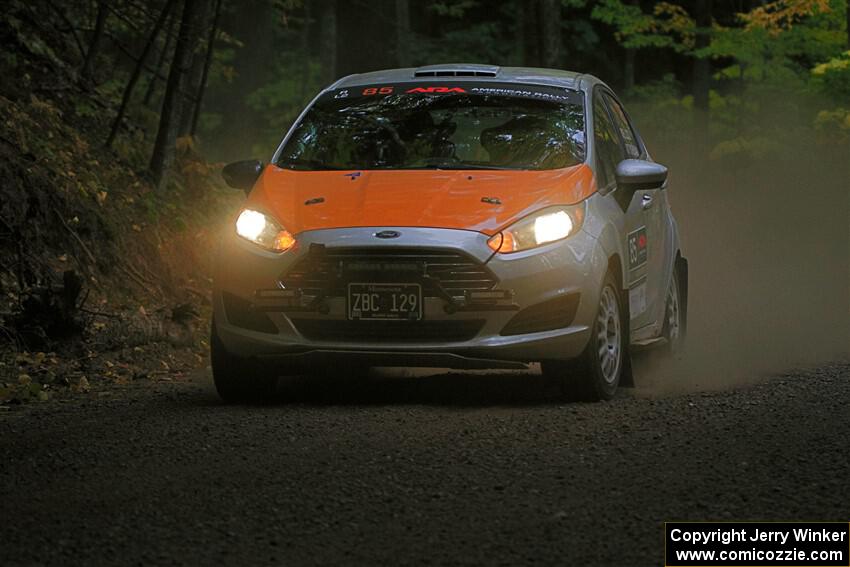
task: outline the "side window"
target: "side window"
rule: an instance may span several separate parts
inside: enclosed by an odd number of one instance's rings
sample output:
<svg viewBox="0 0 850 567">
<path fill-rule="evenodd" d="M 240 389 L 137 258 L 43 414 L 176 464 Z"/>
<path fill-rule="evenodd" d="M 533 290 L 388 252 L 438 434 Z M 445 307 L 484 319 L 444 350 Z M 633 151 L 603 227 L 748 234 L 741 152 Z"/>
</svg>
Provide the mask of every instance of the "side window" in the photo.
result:
<svg viewBox="0 0 850 567">
<path fill-rule="evenodd" d="M 617 164 L 623 159 L 622 146 L 601 97 L 595 93 L 593 100 L 594 137 L 598 180 L 599 188 L 604 188 L 614 181 L 615 172 Z"/>
<path fill-rule="evenodd" d="M 629 158 L 638 158 L 641 154 L 641 150 L 633 129 L 630 124 L 622 107 L 614 98 L 606 94 L 605 97 L 617 127 L 624 142 L 626 155 Z"/>
</svg>

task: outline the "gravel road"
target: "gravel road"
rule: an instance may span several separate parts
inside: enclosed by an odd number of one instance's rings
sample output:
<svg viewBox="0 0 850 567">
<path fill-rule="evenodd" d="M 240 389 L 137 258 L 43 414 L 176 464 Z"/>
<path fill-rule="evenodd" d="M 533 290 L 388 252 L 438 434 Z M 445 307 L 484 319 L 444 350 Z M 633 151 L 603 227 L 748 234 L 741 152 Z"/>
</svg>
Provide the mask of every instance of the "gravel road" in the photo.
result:
<svg viewBox="0 0 850 567">
<path fill-rule="evenodd" d="M 217 399 L 205 373 L 183 383 L 144 383 L 0 413 L 0 565 L 208 564 L 347 564 L 608 565 L 631 566 L 662 564 L 664 520 L 850 520 L 850 364 L 838 363 L 732 390 L 653 396 L 638 389 L 606 404 L 565 404 L 552 397 L 538 377 L 518 375 L 447 375 L 415 378 L 373 377 L 360 385 L 325 379 L 289 391 L 295 400 L 257 406 L 223 406 Z"/>
</svg>

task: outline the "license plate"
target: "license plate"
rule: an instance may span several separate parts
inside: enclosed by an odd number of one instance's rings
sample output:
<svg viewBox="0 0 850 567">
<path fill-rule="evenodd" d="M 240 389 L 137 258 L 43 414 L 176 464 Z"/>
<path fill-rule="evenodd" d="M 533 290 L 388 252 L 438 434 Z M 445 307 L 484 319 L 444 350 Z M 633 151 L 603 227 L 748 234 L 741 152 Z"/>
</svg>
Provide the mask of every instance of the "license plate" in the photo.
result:
<svg viewBox="0 0 850 567">
<path fill-rule="evenodd" d="M 349 283 L 348 288 L 348 319 L 353 320 L 420 320 L 422 316 L 422 292 L 420 284 L 398 283 Z"/>
</svg>

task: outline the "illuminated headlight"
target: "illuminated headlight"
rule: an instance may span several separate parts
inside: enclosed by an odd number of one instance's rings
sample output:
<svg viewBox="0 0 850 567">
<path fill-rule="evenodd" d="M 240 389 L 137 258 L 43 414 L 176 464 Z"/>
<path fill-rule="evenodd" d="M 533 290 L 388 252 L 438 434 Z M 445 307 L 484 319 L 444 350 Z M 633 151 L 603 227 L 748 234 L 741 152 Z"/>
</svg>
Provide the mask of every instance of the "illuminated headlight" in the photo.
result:
<svg viewBox="0 0 850 567">
<path fill-rule="evenodd" d="M 522 219 L 492 237 L 488 241 L 488 246 L 495 251 L 501 253 L 508 253 L 517 252 L 564 239 L 576 233 L 583 223 L 585 212 L 585 202 L 576 205 L 553 207 L 547 208 Z"/>
<path fill-rule="evenodd" d="M 268 250 L 278 252 L 283 252 L 295 245 L 295 237 L 272 218 L 260 212 L 246 208 L 239 215 L 236 222 L 236 231 L 239 236 Z"/>
</svg>

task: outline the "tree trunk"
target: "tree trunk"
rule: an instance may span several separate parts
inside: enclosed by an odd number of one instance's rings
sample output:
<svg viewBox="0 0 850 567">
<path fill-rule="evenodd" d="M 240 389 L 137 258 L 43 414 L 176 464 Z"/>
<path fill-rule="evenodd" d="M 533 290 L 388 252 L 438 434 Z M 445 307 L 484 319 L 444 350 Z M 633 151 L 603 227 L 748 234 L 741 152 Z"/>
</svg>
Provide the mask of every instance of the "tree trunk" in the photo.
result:
<svg viewBox="0 0 850 567">
<path fill-rule="evenodd" d="M 299 71 L 301 78 L 299 82 L 299 100 L 303 101 L 307 100 L 308 92 L 308 88 L 310 85 L 310 72 L 311 62 L 310 58 L 311 52 L 310 45 L 311 31 L 313 7 L 312 3 L 306 2 L 303 7 L 304 13 L 304 20 L 300 34 L 300 69 Z"/>
<path fill-rule="evenodd" d="M 191 128 L 191 124 L 197 100 L 196 96 L 199 91 L 202 80 L 206 57 L 206 50 L 199 49 L 204 32 L 208 30 L 210 15 L 210 0 L 196 0 L 196 11 L 190 31 L 190 63 L 188 72 L 182 84 L 179 109 L 179 120 L 178 137 L 183 137 L 189 135 Z"/>
<path fill-rule="evenodd" d="M 623 86 L 625 91 L 631 90 L 635 84 L 635 59 L 636 53 L 634 48 L 625 48 L 623 74 Z M 628 3 L 633 6 L 639 6 L 639 0 L 629 0 Z"/>
<path fill-rule="evenodd" d="M 92 79 L 92 68 L 101 45 L 104 34 L 106 22 L 109 14 L 109 7 L 106 1 L 102 0 L 98 2 L 98 8 L 95 26 L 83 65 L 81 73 L 84 78 L 90 80 Z"/>
<path fill-rule="evenodd" d="M 540 13 L 540 21 L 542 41 L 542 54 L 543 66 L 551 68 L 557 68 L 563 65 L 563 44 L 561 30 L 561 4 L 560 0 L 541 0 Z"/>
<path fill-rule="evenodd" d="M 519 4 L 519 23 L 521 43 L 520 47 L 522 66 L 541 66 L 540 49 L 540 40 L 538 32 L 538 9 L 537 0 L 521 0 Z"/>
<path fill-rule="evenodd" d="M 119 109 L 117 115 L 114 120 L 109 134 L 105 144 L 107 147 L 111 147 L 122 123 L 135 86 L 140 76 L 152 47 L 172 9 L 175 0 L 168 0 L 159 15 L 151 30 L 142 52 L 128 82 L 125 87 Z"/>
<path fill-rule="evenodd" d="M 234 50 L 231 66 L 239 72 L 239 78 L 225 88 L 217 89 L 217 111 L 223 120 L 217 130 L 227 133 L 226 146 L 233 151 L 247 151 L 257 143 L 257 133 L 268 126 L 268 118 L 259 113 L 246 111 L 246 99 L 249 95 L 278 77 L 278 72 L 270 62 L 280 50 L 275 44 L 276 35 L 280 29 L 279 14 L 274 3 L 267 0 L 240 0 L 238 7 L 238 17 L 228 17 L 222 27 L 227 33 L 243 42 L 243 47 Z M 235 6 L 232 2 L 226 5 Z M 220 142 L 222 148 L 226 144 Z"/>
<path fill-rule="evenodd" d="M 399 67 L 407 67 L 411 66 L 410 33 L 410 13 L 409 0 L 396 0 L 395 4 L 396 26 L 396 47 L 397 63 Z"/>
<path fill-rule="evenodd" d="M 172 40 L 175 33 L 175 25 L 177 21 L 177 16 L 173 10 L 169 15 L 165 41 L 156 65 L 155 73 L 151 74 L 146 90 L 143 101 L 144 106 L 150 106 L 156 87 L 158 76 L 162 74 L 163 69 L 168 58 L 171 53 Z"/>
<path fill-rule="evenodd" d="M 635 86 L 635 50 L 632 48 L 625 48 L 624 67 L 624 79 L 623 81 L 624 91 L 628 92 Z"/>
<path fill-rule="evenodd" d="M 174 55 L 171 64 L 161 109 L 159 125 L 150 163 L 150 167 L 156 188 L 160 191 L 164 186 L 164 180 L 174 158 L 175 146 L 179 123 L 180 94 L 182 83 L 191 59 L 192 41 L 192 29 L 196 16 L 197 4 L 196 0 L 184 0 L 182 13 Z"/>
<path fill-rule="evenodd" d="M 197 94 L 191 124 L 190 135 L 194 136 L 197 130 L 204 95 L 213 58 L 215 40 L 218 33 L 222 4 L 222 0 L 216 0 L 215 10 L 212 24 L 208 40 L 204 66 L 200 85 Z"/>
<path fill-rule="evenodd" d="M 525 46 L 525 13 L 524 2 L 521 1 L 517 2 L 516 11 L 517 9 L 516 16 L 514 20 L 514 36 L 516 40 L 515 47 L 515 53 L 516 61 L 515 65 L 520 66 L 525 64 L 524 58 Z"/>
<path fill-rule="evenodd" d="M 320 0 L 320 12 L 319 16 L 320 34 L 320 61 L 323 83 L 328 84 L 335 80 L 338 74 L 337 65 L 337 11 L 336 0 Z"/>
<path fill-rule="evenodd" d="M 693 86 L 694 106 L 696 110 L 707 114 L 709 108 L 710 76 L 711 72 L 710 61 L 707 57 L 695 57 L 693 67 Z M 703 49 L 709 46 L 710 40 L 711 14 L 711 0 L 695 0 L 695 21 L 697 28 L 695 46 L 697 50 Z"/>
<path fill-rule="evenodd" d="M 342 74 L 361 73 L 395 66 L 397 58 L 392 47 L 394 42 L 395 26 L 394 16 L 395 0 L 342 0 L 337 3 L 337 19 L 342 23 L 357 22 L 353 25 L 337 25 L 337 73 Z"/>
</svg>

